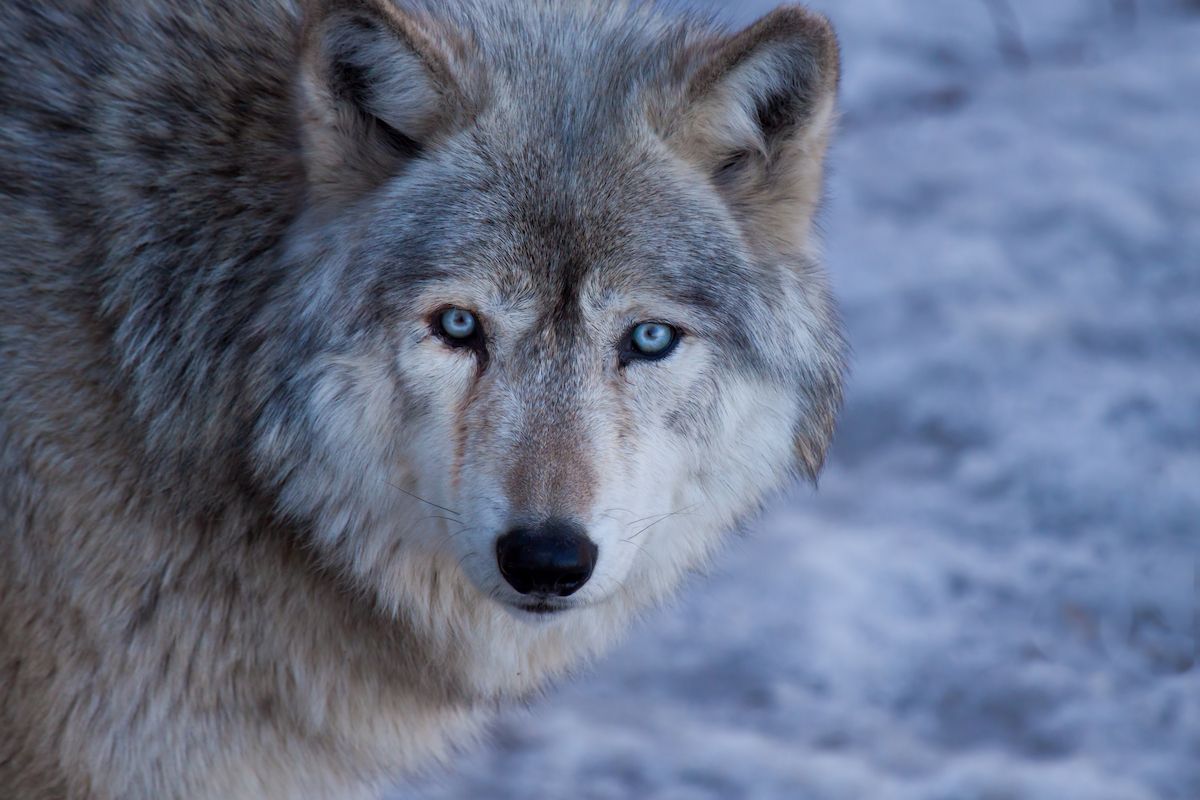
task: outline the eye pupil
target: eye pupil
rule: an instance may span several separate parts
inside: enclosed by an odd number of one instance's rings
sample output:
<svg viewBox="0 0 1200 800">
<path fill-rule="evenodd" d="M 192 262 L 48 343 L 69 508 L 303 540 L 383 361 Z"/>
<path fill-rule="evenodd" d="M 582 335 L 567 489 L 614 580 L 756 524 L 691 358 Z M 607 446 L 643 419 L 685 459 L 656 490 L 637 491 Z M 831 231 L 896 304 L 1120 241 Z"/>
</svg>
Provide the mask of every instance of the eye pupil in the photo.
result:
<svg viewBox="0 0 1200 800">
<path fill-rule="evenodd" d="M 465 339 L 473 335 L 477 326 L 476 318 L 472 312 L 459 308 L 451 308 L 442 313 L 440 320 L 440 325 L 445 335 L 453 339 Z"/>
<path fill-rule="evenodd" d="M 672 348 L 677 339 L 676 330 L 671 326 L 663 323 L 645 322 L 635 326 L 630 335 L 630 339 L 632 354 L 647 357 L 661 357 L 666 355 Z"/>
</svg>

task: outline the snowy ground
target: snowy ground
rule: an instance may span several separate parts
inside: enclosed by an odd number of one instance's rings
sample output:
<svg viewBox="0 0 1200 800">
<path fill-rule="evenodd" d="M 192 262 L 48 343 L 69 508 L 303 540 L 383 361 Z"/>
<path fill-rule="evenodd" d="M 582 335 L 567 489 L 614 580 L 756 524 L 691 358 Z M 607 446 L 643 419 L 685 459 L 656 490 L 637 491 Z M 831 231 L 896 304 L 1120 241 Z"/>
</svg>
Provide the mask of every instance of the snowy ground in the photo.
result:
<svg viewBox="0 0 1200 800">
<path fill-rule="evenodd" d="M 418 798 L 921 800 L 1197 800 L 1200 796 L 1200 115 L 1200 4 L 1181 0 L 831 0 L 822 4 L 843 36 L 845 111 L 826 222 L 829 261 L 857 355 L 839 440 L 819 493 L 803 488 L 776 504 L 745 540 L 735 541 L 711 578 L 694 582 L 680 605 L 652 617 L 616 652 L 530 709 L 505 716 L 490 743 L 446 774 L 414 784 L 398 796 Z M 769 6 L 731 3 L 723 12 L 740 22 Z"/>
</svg>

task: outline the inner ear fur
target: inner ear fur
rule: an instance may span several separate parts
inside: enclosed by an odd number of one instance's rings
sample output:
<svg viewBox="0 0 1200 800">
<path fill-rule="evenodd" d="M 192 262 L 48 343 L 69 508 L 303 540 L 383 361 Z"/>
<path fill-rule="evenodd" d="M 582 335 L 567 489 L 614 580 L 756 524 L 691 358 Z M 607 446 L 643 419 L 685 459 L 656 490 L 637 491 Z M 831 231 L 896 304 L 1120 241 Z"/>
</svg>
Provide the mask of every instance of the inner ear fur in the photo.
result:
<svg viewBox="0 0 1200 800">
<path fill-rule="evenodd" d="M 707 174 L 746 229 L 751 246 L 777 254 L 804 248 L 822 192 L 823 162 L 834 120 L 839 71 L 838 45 L 831 26 L 824 17 L 799 6 L 782 6 L 742 31 L 709 44 L 698 56 L 686 86 L 682 111 L 671 126 L 667 139 L 677 152 Z"/>
<path fill-rule="evenodd" d="M 464 96 L 452 72 L 449 50 L 442 34 L 427 21 L 403 12 L 385 0 L 320 0 L 309 5 L 302 41 L 298 98 L 303 153 L 312 190 L 320 199 L 351 198 L 369 190 L 397 171 L 455 126 L 465 112 Z"/>
</svg>

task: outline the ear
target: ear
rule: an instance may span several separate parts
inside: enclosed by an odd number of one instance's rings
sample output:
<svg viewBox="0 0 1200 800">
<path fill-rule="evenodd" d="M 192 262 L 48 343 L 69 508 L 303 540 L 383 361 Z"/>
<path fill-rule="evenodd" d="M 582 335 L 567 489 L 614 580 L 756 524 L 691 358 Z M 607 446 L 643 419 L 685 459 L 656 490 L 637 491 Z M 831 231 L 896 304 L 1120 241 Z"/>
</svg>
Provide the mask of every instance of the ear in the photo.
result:
<svg viewBox="0 0 1200 800">
<path fill-rule="evenodd" d="M 430 26 L 396 8 L 387 0 L 318 0 L 309 9 L 300 62 L 299 110 L 302 144 L 310 186 L 319 198 L 355 197 L 392 175 L 452 127 L 464 110 L 462 95 L 450 71 L 449 60 Z"/>
<path fill-rule="evenodd" d="M 839 62 L 837 40 L 826 18 L 798 6 L 785 6 L 775 10 L 745 30 L 710 45 L 700 57 L 687 86 L 683 112 L 672 127 L 667 140 L 682 155 L 707 174 L 746 229 L 751 246 L 775 254 L 797 252 L 804 247 L 821 194 L 824 155 L 834 121 Z"/>
</svg>

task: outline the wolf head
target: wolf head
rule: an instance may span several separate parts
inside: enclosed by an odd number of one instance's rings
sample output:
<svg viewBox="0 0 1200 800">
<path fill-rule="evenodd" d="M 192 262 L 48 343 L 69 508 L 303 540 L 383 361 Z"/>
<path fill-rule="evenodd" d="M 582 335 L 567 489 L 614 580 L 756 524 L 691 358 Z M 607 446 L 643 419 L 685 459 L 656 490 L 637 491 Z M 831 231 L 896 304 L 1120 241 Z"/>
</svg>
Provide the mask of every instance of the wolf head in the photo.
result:
<svg viewBox="0 0 1200 800">
<path fill-rule="evenodd" d="M 262 366 L 261 384 L 275 387 L 254 430 L 255 462 L 289 516 L 310 521 L 316 550 L 385 606 L 462 632 L 482 622 L 532 628 L 607 626 L 614 615 L 653 602 L 704 561 L 720 537 L 796 474 L 816 477 L 829 439 L 841 391 L 843 340 L 809 237 L 834 110 L 838 65 L 836 41 L 823 18 L 791 5 L 732 35 L 696 20 L 664 21 L 653 10 L 582 3 L 466 3 L 451 11 L 381 0 L 334 0 L 313 11 L 307 23 L 296 96 L 309 199 L 287 247 L 292 279 L 279 294 L 270 334 L 290 343 L 286 366 Z"/>
</svg>

